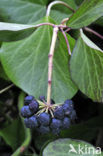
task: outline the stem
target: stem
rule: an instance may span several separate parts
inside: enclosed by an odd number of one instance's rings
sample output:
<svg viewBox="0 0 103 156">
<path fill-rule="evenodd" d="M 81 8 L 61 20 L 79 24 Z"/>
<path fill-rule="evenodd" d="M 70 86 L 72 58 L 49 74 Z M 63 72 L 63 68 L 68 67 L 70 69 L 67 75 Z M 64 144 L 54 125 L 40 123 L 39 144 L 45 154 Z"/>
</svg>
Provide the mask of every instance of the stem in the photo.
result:
<svg viewBox="0 0 103 156">
<path fill-rule="evenodd" d="M 51 44 L 50 51 L 48 57 L 49 57 L 48 66 L 48 83 L 47 96 L 47 105 L 50 105 L 51 97 L 51 89 L 52 77 L 53 63 L 54 50 L 55 48 L 57 36 L 58 30 L 59 30 L 58 27 L 54 27 L 53 32 L 53 34 Z"/>
<path fill-rule="evenodd" d="M 62 1 L 54 1 L 56 2 L 51 2 L 48 6 L 46 14 L 47 17 L 48 15 L 49 17 L 52 6 L 56 5 L 57 4 L 61 4 L 65 6 L 71 10 L 73 12 L 74 12 L 76 11 L 72 8 L 66 3 Z"/>
<path fill-rule="evenodd" d="M 64 31 L 67 32 L 71 30 L 71 28 L 68 28 Z"/>
<path fill-rule="evenodd" d="M 71 52 L 68 40 L 66 35 L 62 28 L 60 28 L 61 31 L 64 37 L 66 42 L 69 55 L 71 55 Z"/>
<path fill-rule="evenodd" d="M 1 90 L 0 89 L 0 94 L 1 94 L 14 86 L 14 84 L 12 84 L 7 87 Z"/>
<path fill-rule="evenodd" d="M 103 36 L 97 32 L 87 27 L 85 27 L 84 30 L 85 30 L 92 33 L 97 36 L 101 39 L 103 39 Z"/>
</svg>

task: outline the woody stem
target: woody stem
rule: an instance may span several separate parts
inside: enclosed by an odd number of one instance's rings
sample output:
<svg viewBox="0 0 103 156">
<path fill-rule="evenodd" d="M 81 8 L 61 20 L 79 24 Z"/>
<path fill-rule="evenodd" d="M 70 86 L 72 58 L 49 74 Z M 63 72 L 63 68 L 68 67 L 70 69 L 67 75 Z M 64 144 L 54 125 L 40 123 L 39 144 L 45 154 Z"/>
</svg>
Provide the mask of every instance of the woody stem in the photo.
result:
<svg viewBox="0 0 103 156">
<path fill-rule="evenodd" d="M 51 92 L 52 78 L 53 64 L 53 59 L 55 47 L 57 38 L 57 35 L 59 28 L 55 26 L 53 30 L 53 34 L 51 43 L 50 50 L 48 57 L 49 58 L 48 65 L 48 82 L 47 95 L 47 104 L 49 107 L 50 103 L 51 97 Z"/>
</svg>

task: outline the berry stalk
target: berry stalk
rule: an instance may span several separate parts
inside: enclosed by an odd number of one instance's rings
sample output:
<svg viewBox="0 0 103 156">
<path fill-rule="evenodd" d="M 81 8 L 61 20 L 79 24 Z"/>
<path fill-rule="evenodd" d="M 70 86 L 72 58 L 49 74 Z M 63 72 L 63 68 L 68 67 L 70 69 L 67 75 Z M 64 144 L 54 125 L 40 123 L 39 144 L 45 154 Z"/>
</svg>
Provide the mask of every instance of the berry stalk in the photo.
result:
<svg viewBox="0 0 103 156">
<path fill-rule="evenodd" d="M 50 50 L 48 57 L 49 58 L 48 65 L 48 82 L 47 95 L 47 105 L 50 106 L 51 96 L 51 91 L 52 77 L 53 63 L 53 59 L 55 47 L 56 43 L 57 35 L 59 28 L 55 26 L 53 30 L 53 34 L 51 43 Z"/>
</svg>

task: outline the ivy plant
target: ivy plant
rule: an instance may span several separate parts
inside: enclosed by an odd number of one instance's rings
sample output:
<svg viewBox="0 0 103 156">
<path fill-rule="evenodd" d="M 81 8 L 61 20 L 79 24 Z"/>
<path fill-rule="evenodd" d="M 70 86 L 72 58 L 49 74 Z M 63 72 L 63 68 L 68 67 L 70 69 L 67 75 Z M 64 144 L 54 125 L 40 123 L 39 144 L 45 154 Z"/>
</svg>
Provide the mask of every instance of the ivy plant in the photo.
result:
<svg viewBox="0 0 103 156">
<path fill-rule="evenodd" d="M 58 103 L 62 103 L 66 99 L 70 99 L 74 97 L 78 90 L 79 90 L 94 101 L 99 102 L 103 102 L 103 78 L 102 74 L 103 64 L 103 50 L 97 45 L 87 36 L 85 32 L 91 33 L 103 40 L 102 35 L 90 28 L 90 24 L 99 22 L 103 15 L 103 0 L 86 0 L 77 2 L 76 0 L 63 0 L 59 1 L 37 0 L 0 0 L 0 40 L 1 44 L 0 53 L 0 60 L 2 67 L 0 67 L 0 76 L 9 81 L 13 83 L 0 91 L 1 93 L 15 85 L 27 94 L 35 96 L 36 100 L 40 95 L 44 95 L 47 99 L 47 103 L 50 103 L 51 98 L 55 100 L 57 104 Z M 60 156 L 60 151 L 56 152 L 56 148 L 59 150 L 65 149 L 61 151 L 61 156 L 67 155 L 68 144 L 74 144 L 74 146 L 77 146 L 77 141 L 74 140 L 64 139 L 59 140 L 61 141 L 57 140 L 57 146 L 53 151 L 54 142 L 49 143 L 44 150 L 41 151 L 43 156 L 50 155 Z M 31 139 L 31 135 L 29 130 L 24 130 L 29 139 L 21 145 L 27 147 Z M 0 132 L 0 135 L 2 135 L 9 145 L 13 144 L 9 141 L 7 136 L 6 140 L 4 134 L 6 130 Z M 24 93 L 20 93 L 19 102 L 22 101 L 23 102 Z M 78 31 L 78 35 L 77 39 L 70 33 Z M 13 156 L 19 155 L 21 151 L 19 147 Z M 18 120 L 12 124 L 18 124 Z M 79 7 L 77 3 L 81 3 Z M 85 143 L 80 142 L 81 145 Z M 9 126 L 8 130 L 11 128 Z M 16 148 L 13 146 L 14 150 Z"/>
</svg>

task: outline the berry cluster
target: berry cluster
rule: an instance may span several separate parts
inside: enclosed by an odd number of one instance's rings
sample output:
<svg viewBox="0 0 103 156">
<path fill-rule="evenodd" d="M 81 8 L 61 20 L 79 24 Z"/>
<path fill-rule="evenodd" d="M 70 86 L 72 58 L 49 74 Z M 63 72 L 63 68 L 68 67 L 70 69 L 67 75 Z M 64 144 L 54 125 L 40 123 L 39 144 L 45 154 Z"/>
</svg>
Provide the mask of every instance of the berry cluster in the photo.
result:
<svg viewBox="0 0 103 156">
<path fill-rule="evenodd" d="M 76 119 L 76 113 L 74 109 L 74 104 L 72 100 L 67 99 L 64 103 L 65 104 L 55 104 L 54 100 L 51 99 L 51 104 L 49 105 L 47 105 L 46 101 L 44 96 L 40 96 L 38 101 L 33 96 L 28 95 L 30 96 L 25 97 L 25 105 L 22 107 L 21 112 L 21 116 L 25 118 L 24 121 L 25 124 L 27 128 L 34 128 L 39 132 L 42 134 L 45 134 L 50 132 L 50 131 L 54 134 L 58 135 L 62 129 L 68 129 L 73 121 Z"/>
</svg>

